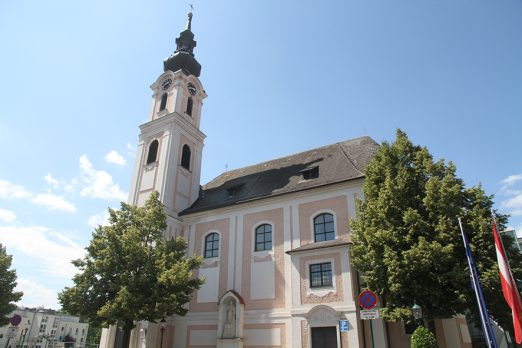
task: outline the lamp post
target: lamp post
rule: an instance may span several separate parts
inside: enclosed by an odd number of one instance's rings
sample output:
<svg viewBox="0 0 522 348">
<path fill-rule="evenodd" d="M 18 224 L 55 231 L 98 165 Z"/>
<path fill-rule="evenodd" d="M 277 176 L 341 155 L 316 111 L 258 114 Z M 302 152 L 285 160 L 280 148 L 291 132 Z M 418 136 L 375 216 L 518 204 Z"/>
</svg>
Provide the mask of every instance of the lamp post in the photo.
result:
<svg viewBox="0 0 522 348">
<path fill-rule="evenodd" d="M 416 327 L 420 326 L 422 317 L 422 307 L 417 304 L 414 301 L 414 305 L 412 307 L 412 311 L 414 316 Z"/>
<path fill-rule="evenodd" d="M 166 321 L 164 317 L 160 322 L 160 330 L 161 334 L 160 339 L 160 348 L 163 348 L 163 339 L 164 333 L 166 326 Z"/>
</svg>

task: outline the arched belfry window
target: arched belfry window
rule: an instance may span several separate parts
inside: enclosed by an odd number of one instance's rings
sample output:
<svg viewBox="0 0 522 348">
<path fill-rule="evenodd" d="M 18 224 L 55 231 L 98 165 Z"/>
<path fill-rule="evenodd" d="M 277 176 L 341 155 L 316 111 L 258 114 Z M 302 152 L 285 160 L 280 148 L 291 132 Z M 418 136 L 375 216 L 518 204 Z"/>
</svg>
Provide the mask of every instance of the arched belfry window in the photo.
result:
<svg viewBox="0 0 522 348">
<path fill-rule="evenodd" d="M 193 106 L 193 101 L 192 97 L 189 97 L 187 101 L 187 105 L 186 112 L 189 116 L 192 116 Z"/>
<path fill-rule="evenodd" d="M 315 242 L 319 242 L 331 240 L 335 239 L 335 234 L 334 219 L 332 214 L 324 213 L 319 215 L 314 218 L 314 236 Z"/>
<path fill-rule="evenodd" d="M 153 140 L 149 146 L 146 165 L 154 162 L 157 160 L 157 156 L 159 145 L 159 144 L 158 140 Z"/>
<path fill-rule="evenodd" d="M 190 170 L 190 163 L 191 151 L 189 146 L 185 144 L 182 149 L 181 166 L 188 170 Z"/>
<path fill-rule="evenodd" d="M 161 111 L 165 109 L 167 104 L 168 94 L 166 93 L 164 93 L 161 98 L 160 104 L 160 108 L 159 111 Z"/>
</svg>

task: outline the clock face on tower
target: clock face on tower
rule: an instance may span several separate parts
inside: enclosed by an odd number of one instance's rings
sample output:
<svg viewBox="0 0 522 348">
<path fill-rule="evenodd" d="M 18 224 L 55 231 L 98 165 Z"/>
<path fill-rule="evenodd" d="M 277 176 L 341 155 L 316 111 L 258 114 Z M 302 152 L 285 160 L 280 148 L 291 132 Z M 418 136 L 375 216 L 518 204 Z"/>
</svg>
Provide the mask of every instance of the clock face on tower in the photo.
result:
<svg viewBox="0 0 522 348">
<path fill-rule="evenodd" d="M 172 79 L 169 78 L 167 79 L 166 80 L 162 82 L 161 86 L 162 90 L 166 90 L 170 87 L 172 83 Z"/>
<path fill-rule="evenodd" d="M 195 86 L 192 83 L 188 83 L 188 88 L 189 92 L 192 96 L 196 95 L 197 90 Z"/>
</svg>

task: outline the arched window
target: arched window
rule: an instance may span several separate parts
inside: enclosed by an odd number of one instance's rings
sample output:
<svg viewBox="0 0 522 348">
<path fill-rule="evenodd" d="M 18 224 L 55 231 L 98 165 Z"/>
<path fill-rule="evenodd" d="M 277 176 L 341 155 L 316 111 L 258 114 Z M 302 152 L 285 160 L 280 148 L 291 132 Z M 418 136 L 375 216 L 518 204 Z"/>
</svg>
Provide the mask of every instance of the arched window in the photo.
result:
<svg viewBox="0 0 522 348">
<path fill-rule="evenodd" d="M 335 239 L 335 232 L 333 215 L 328 213 L 324 213 L 319 215 L 314 218 L 314 236 L 315 242 L 319 242 L 331 240 Z"/>
<path fill-rule="evenodd" d="M 190 96 L 187 101 L 187 105 L 186 112 L 188 115 L 192 116 L 193 106 L 193 100 Z"/>
<path fill-rule="evenodd" d="M 209 258 L 218 257 L 219 255 L 219 237 L 218 233 L 213 232 L 215 233 L 211 233 L 205 237 L 205 239 L 204 258 Z"/>
<path fill-rule="evenodd" d="M 255 229 L 255 251 L 259 251 L 270 250 L 272 249 L 272 226 L 268 224 L 264 224 L 262 225 L 261 225 Z"/>
<path fill-rule="evenodd" d="M 160 107 L 159 111 L 161 111 L 165 109 L 166 108 L 168 95 L 167 93 L 164 93 L 161 98 Z"/>
<path fill-rule="evenodd" d="M 149 146 L 147 160 L 146 164 L 149 164 L 155 162 L 157 159 L 157 155 L 159 144 L 158 140 L 153 140 Z"/>
<path fill-rule="evenodd" d="M 189 146 L 185 144 L 182 149 L 181 166 L 188 170 L 190 170 L 190 163 L 191 151 Z"/>
</svg>

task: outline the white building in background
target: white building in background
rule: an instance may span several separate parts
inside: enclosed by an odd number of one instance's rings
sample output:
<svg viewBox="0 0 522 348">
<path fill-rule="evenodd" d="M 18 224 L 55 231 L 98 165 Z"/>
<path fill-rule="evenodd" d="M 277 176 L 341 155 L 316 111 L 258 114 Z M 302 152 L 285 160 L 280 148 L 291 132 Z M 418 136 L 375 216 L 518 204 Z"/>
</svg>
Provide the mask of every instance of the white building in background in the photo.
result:
<svg viewBox="0 0 522 348">
<path fill-rule="evenodd" d="M 187 316 L 166 318 L 165 326 L 146 322 L 138 323 L 131 337 L 131 347 L 244 348 L 267 347 L 322 348 L 370 347 L 371 338 L 369 322 L 361 320 L 357 297 L 359 293 L 358 277 L 351 264 L 349 250 L 351 236 L 348 220 L 356 215 L 356 199 L 363 199 L 364 169 L 379 145 L 369 137 L 358 138 L 223 173 L 205 185 L 199 186 L 205 135 L 199 129 L 203 102 L 207 95 L 199 79 L 201 66 L 194 57 L 193 50 L 196 45 L 191 27 L 190 13 L 187 27 L 176 41 L 177 49 L 164 63 L 164 71 L 152 85 L 152 105 L 148 122 L 140 126 L 141 131 L 128 203 L 141 206 L 155 189 L 166 207 L 168 227 L 164 234 L 169 238 L 180 236 L 188 240 L 188 253 L 203 255 L 204 261 L 197 275 L 207 279 L 202 288 L 195 292 Z M 435 321 L 438 341 L 445 347 L 472 347 L 465 318 L 461 317 Z M 373 324 L 376 347 L 410 347 L 410 333 L 402 323 L 386 323 L 377 318 Z M 105 348 L 120 347 L 121 334 L 113 327 L 102 332 L 100 346 Z M 260 135 L 251 130 L 260 141 L 270 141 L 270 134 Z M 348 320 L 347 331 L 340 331 L 340 320 Z M 318 130 L 326 125 L 318 119 Z"/>
<path fill-rule="evenodd" d="M 85 347 L 88 329 L 88 324 L 80 322 L 78 317 L 71 316 L 62 314 L 56 311 L 45 309 L 20 308 L 11 313 L 10 317 L 17 315 L 21 316 L 21 321 L 15 330 L 11 324 L 0 328 L 0 347 L 5 348 L 25 347 L 30 348 L 56 348 L 63 347 L 67 339 L 73 343 L 73 347 L 77 348 L 81 348 Z"/>
<path fill-rule="evenodd" d="M 507 230 L 502 231 L 502 234 L 510 236 L 512 240 L 513 244 L 514 247 L 520 252 L 522 252 L 522 248 L 521 241 L 522 243 L 522 238 L 518 238 L 517 235 L 516 231 L 513 227 L 509 227 L 505 229 Z"/>
</svg>

